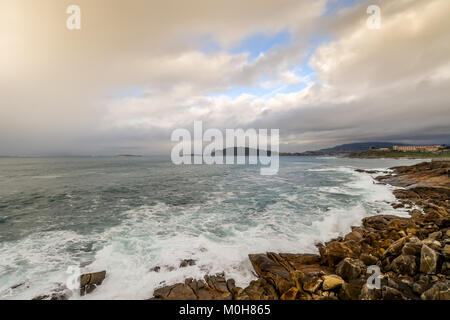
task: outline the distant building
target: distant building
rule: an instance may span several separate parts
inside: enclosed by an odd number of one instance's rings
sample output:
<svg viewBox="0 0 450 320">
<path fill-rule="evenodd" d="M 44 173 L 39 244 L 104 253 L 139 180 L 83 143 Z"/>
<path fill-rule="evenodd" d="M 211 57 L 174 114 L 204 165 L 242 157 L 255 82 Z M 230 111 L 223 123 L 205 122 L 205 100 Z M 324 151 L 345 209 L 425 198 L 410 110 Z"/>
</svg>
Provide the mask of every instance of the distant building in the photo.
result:
<svg viewBox="0 0 450 320">
<path fill-rule="evenodd" d="M 391 149 L 389 148 L 380 148 L 376 149 L 376 151 L 380 151 L 384 152 L 391 151 Z"/>
<path fill-rule="evenodd" d="M 395 151 L 408 152 L 435 152 L 445 148 L 444 146 L 440 145 L 431 145 L 429 146 L 393 146 L 393 150 Z"/>
</svg>

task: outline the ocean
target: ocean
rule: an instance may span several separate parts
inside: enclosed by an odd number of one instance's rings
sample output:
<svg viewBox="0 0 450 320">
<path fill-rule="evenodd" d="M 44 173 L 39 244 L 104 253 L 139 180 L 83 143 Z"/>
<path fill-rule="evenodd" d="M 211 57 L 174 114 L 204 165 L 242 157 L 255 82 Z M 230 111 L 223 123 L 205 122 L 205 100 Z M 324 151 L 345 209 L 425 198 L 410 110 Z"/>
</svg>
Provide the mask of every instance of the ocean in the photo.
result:
<svg viewBox="0 0 450 320">
<path fill-rule="evenodd" d="M 0 158 L 0 299 L 29 299 L 42 294 L 47 294 L 69 278 L 68 267 L 75 266 L 81 268 L 81 273 L 107 270 L 107 277 L 101 286 L 89 295 L 81 297 L 75 291 L 71 299 L 150 299 L 156 287 L 183 281 L 186 277 L 201 278 L 206 274 L 224 273 L 229 278 L 235 278 L 237 286 L 245 286 L 256 277 L 247 256 L 251 253 L 278 252 L 305 253 L 318 253 L 315 244 L 349 232 L 352 225 L 359 225 L 363 217 L 381 213 L 408 216 L 406 210 L 392 208 L 390 203 L 395 201 L 391 187 L 374 183 L 374 175 L 356 172 L 355 168 L 370 169 L 386 169 L 393 166 L 415 164 L 418 160 L 372 159 L 354 159 L 327 157 L 281 157 L 279 174 L 274 176 L 262 176 L 257 165 L 173 165 L 169 159 L 161 157 L 112 158 Z M 182 259 L 195 259 L 196 265 L 179 268 Z M 161 267 L 159 273 L 150 270 L 157 266 Z"/>
</svg>

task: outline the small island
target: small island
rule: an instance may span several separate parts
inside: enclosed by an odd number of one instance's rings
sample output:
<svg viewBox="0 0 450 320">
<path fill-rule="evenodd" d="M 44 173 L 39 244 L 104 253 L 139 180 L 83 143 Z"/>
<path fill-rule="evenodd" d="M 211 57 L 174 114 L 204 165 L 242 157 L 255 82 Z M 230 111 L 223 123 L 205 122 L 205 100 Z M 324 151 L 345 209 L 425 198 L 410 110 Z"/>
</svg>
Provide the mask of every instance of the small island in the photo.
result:
<svg viewBox="0 0 450 320">
<path fill-rule="evenodd" d="M 142 157 L 142 155 L 125 154 L 124 154 L 119 154 L 114 157 Z"/>
</svg>

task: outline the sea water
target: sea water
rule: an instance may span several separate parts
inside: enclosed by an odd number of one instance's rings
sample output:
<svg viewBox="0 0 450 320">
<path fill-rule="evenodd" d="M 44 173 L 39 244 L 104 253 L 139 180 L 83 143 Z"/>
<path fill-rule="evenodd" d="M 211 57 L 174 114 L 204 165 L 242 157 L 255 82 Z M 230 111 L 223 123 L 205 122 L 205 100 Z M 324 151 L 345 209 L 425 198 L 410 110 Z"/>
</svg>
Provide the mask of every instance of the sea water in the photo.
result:
<svg viewBox="0 0 450 320">
<path fill-rule="evenodd" d="M 356 159 L 325 157 L 281 157 L 279 175 L 263 177 L 256 165 L 174 165 L 165 157 L 143 157 L 139 158 L 0 158 L 0 299 L 30 299 L 38 295 L 50 293 L 54 288 L 67 282 L 69 266 L 81 267 L 81 273 L 107 270 L 107 279 L 92 293 L 81 298 L 75 291 L 71 299 L 146 299 L 152 297 L 154 288 L 182 281 L 188 277 L 201 278 L 205 275 L 224 272 L 227 277 L 235 279 L 238 286 L 244 286 L 256 278 L 247 254 L 268 252 L 317 253 L 316 244 L 349 232 L 351 226 L 360 224 L 363 217 L 379 214 L 408 215 L 405 210 L 394 210 L 390 203 L 395 201 L 391 187 L 375 183 L 373 174 L 355 172 L 355 168 L 384 170 L 393 166 L 415 164 L 416 160 L 372 159 Z M 196 265 L 179 268 L 182 259 L 195 259 Z M 157 266 L 161 267 L 158 273 L 150 270 Z"/>
</svg>

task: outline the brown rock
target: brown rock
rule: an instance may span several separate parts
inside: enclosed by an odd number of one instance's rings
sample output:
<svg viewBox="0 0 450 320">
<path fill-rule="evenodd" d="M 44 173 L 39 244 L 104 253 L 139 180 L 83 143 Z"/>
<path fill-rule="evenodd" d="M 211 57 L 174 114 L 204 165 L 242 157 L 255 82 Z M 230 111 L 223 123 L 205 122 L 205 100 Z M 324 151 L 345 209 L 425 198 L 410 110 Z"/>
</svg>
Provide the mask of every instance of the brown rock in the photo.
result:
<svg viewBox="0 0 450 320">
<path fill-rule="evenodd" d="M 299 292 L 299 291 L 296 287 L 292 287 L 283 294 L 280 299 L 283 300 L 295 300 Z"/>
<path fill-rule="evenodd" d="M 323 280 L 318 277 L 311 277 L 308 279 L 306 279 L 302 281 L 302 284 L 303 290 L 313 293 L 317 291 L 320 287 L 323 282 Z"/>
<path fill-rule="evenodd" d="M 290 272 L 286 268 L 270 259 L 267 254 L 250 254 L 249 258 L 257 274 L 273 285 L 278 292 L 279 292 L 280 296 L 285 292 L 295 285 L 294 281 L 290 276 Z"/>
<path fill-rule="evenodd" d="M 411 255 L 400 255 L 392 261 L 391 265 L 391 269 L 395 272 L 400 274 L 409 275 L 415 275 L 417 268 L 415 257 Z"/>
<path fill-rule="evenodd" d="M 362 254 L 361 254 L 360 258 L 364 263 L 366 266 L 375 265 L 377 263 L 378 259 L 378 258 L 370 254 L 364 253 Z"/>
<path fill-rule="evenodd" d="M 339 293 L 339 298 L 342 300 L 358 300 L 362 290 L 363 285 L 365 284 L 365 280 L 361 279 L 355 279 L 357 280 L 352 280 L 343 284 L 341 289 Z"/>
<path fill-rule="evenodd" d="M 445 245 L 442 251 L 442 253 L 445 259 L 446 259 L 450 260 L 450 245 L 448 244 L 446 245 Z"/>
<path fill-rule="evenodd" d="M 326 275 L 321 279 L 323 279 L 323 283 L 322 286 L 324 290 L 332 290 L 340 288 L 345 282 L 342 278 L 337 275 Z"/>
<path fill-rule="evenodd" d="M 345 258 L 337 265 L 336 270 L 337 275 L 338 275 L 343 279 L 347 281 L 357 279 L 366 268 L 363 262 L 359 259 Z"/>
<path fill-rule="evenodd" d="M 361 251 L 361 246 L 357 242 L 352 240 L 349 240 L 344 242 L 336 241 L 332 241 L 328 242 L 325 246 L 319 247 L 319 252 L 321 256 L 321 262 L 331 267 L 335 266 L 337 264 L 342 260 L 347 257 L 356 258 L 360 255 Z"/>
<path fill-rule="evenodd" d="M 106 276 L 106 271 L 102 271 L 100 272 L 90 273 L 81 275 L 80 280 L 80 295 L 84 295 L 90 293 L 97 288 L 97 286 L 101 285 Z"/>
<path fill-rule="evenodd" d="M 411 255 L 415 256 L 420 254 L 422 245 L 420 242 L 416 242 L 412 243 L 413 242 L 409 242 L 405 244 L 402 249 L 402 254 L 405 255 Z"/>
<path fill-rule="evenodd" d="M 446 281 L 438 282 L 432 286 L 429 290 L 425 291 L 421 296 L 422 301 L 423 300 L 450 300 L 450 284 L 448 280 Z"/>
<path fill-rule="evenodd" d="M 401 251 L 407 240 L 406 236 L 396 241 L 391 245 L 389 247 L 386 251 L 384 255 L 387 256 L 391 255 L 392 256 L 396 256 L 400 255 Z"/>
<path fill-rule="evenodd" d="M 432 249 L 426 245 L 424 244 L 422 247 L 421 252 L 420 267 L 420 271 L 427 274 L 432 274 L 436 273 L 436 269 L 438 260 L 438 254 Z"/>
</svg>

